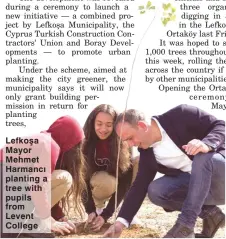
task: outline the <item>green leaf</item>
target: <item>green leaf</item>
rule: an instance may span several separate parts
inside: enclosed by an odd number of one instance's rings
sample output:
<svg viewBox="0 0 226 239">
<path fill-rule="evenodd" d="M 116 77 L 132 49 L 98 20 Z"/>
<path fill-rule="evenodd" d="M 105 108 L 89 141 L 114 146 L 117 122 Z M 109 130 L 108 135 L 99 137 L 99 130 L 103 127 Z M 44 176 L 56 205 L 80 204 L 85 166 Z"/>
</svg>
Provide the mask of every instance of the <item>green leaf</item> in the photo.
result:
<svg viewBox="0 0 226 239">
<path fill-rule="evenodd" d="M 145 12 L 145 10 L 141 11 L 140 10 L 140 14 L 144 14 Z"/>
<path fill-rule="evenodd" d="M 147 10 L 152 4 L 150 1 L 148 1 L 146 7 Z"/>
<path fill-rule="evenodd" d="M 140 10 L 144 9 L 144 6 L 139 6 L 138 10 L 139 9 Z"/>
<path fill-rule="evenodd" d="M 155 6 L 152 6 L 148 9 L 155 9 Z"/>
<path fill-rule="evenodd" d="M 167 22 L 174 21 L 176 18 L 176 13 L 175 15 L 176 10 L 177 9 L 170 4 L 172 3 L 164 3 L 166 4 L 162 4 L 162 8 L 164 9 L 163 13 L 163 17 L 161 19 L 164 26 L 165 26 L 169 23 Z"/>
<path fill-rule="evenodd" d="M 166 26 L 167 24 L 167 22 L 163 21 L 163 25 Z"/>
<path fill-rule="evenodd" d="M 168 22 L 166 18 L 162 18 L 162 22 L 165 27 L 167 23 Z"/>
<path fill-rule="evenodd" d="M 167 3 L 169 4 L 163 4 L 162 6 L 165 11 L 169 9 L 171 7 L 171 3 Z"/>
<path fill-rule="evenodd" d="M 176 19 L 176 15 L 172 15 L 170 19 L 171 21 L 175 21 Z"/>
</svg>

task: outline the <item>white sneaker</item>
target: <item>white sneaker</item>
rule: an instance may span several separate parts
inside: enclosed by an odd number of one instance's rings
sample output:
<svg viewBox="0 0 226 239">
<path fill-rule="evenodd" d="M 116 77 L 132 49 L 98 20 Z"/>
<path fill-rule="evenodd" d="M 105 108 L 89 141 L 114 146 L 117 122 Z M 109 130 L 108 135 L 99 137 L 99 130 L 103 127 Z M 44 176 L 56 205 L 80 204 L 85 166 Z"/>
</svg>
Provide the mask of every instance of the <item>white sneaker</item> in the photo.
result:
<svg viewBox="0 0 226 239">
<path fill-rule="evenodd" d="M 100 215 L 103 211 L 104 208 L 96 208 L 96 211 L 97 215 Z"/>
<path fill-rule="evenodd" d="M 135 215 L 131 223 L 129 224 L 134 225 L 142 225 L 142 221 L 136 216 Z"/>
</svg>

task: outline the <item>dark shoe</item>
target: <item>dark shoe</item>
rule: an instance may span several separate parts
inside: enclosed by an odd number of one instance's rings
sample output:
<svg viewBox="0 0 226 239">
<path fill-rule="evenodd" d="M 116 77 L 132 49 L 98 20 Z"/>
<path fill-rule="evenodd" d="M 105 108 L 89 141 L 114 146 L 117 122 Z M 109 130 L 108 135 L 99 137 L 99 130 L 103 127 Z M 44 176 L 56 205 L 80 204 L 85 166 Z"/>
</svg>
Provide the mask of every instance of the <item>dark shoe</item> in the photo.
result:
<svg viewBox="0 0 226 239">
<path fill-rule="evenodd" d="M 203 228 L 201 233 L 199 233 L 195 234 L 195 237 L 198 238 L 213 238 L 215 234 L 220 227 L 224 227 L 225 225 L 225 215 L 218 207 L 217 210 L 216 210 L 206 218 L 204 219 L 203 220 Z"/>
<path fill-rule="evenodd" d="M 195 238 L 194 230 L 191 229 L 185 226 L 178 223 L 176 223 L 167 233 L 164 237 L 165 238 Z"/>
</svg>

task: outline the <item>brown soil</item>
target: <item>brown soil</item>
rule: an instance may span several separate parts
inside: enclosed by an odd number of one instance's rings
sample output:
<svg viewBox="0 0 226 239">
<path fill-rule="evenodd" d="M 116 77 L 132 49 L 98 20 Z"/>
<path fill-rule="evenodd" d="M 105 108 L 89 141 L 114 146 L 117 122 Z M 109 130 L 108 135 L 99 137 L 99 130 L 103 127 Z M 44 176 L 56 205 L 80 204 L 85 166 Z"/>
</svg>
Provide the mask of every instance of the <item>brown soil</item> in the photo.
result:
<svg viewBox="0 0 226 239">
<path fill-rule="evenodd" d="M 150 203 L 149 199 L 145 199 L 137 215 L 142 222 L 142 226 L 134 225 L 128 229 L 124 229 L 121 235 L 122 238 L 159 238 L 163 237 L 166 233 L 174 224 L 177 218 L 178 212 L 173 212 L 169 213 L 165 212 L 162 208 L 156 206 Z M 79 222 L 78 219 L 71 214 L 70 217 L 78 223 L 76 224 L 78 233 L 65 236 L 65 237 L 70 238 L 74 237 L 79 238 L 101 238 L 105 232 L 113 222 L 112 219 L 102 227 L 99 233 L 93 233 L 89 231 L 84 231 L 84 222 Z M 216 234 L 214 238 L 225 238 L 225 228 L 220 228 Z M 195 232 L 200 232 L 202 227 L 202 222 L 199 218 L 196 224 Z M 224 207 L 220 208 L 224 211 Z"/>
<path fill-rule="evenodd" d="M 132 238 L 136 237 L 143 238 L 148 238 L 152 237 L 153 238 L 159 237 L 158 233 L 157 233 L 149 228 L 145 228 L 138 226 L 134 225 L 129 229 L 125 229 L 121 235 L 122 238 Z M 78 226 L 77 227 L 78 232 L 75 236 L 75 234 L 68 235 L 67 237 L 72 238 L 72 237 L 81 238 L 98 238 L 102 237 L 105 232 L 112 224 L 108 223 L 107 223 L 103 226 L 99 232 L 95 233 L 87 231 L 84 231 L 84 224 L 86 223 L 80 223 L 76 225 Z M 62 237 L 61 235 L 60 237 Z"/>
</svg>

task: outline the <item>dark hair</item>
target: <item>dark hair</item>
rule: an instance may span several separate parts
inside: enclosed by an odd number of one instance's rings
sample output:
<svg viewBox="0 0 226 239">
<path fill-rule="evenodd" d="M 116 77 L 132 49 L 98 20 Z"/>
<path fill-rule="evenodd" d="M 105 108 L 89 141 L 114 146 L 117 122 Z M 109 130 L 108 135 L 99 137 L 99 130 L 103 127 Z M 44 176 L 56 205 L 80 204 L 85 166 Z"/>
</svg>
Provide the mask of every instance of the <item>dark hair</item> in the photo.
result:
<svg viewBox="0 0 226 239">
<path fill-rule="evenodd" d="M 117 117 L 117 113 L 115 109 L 110 105 L 104 104 L 100 104 L 102 105 L 97 106 L 89 115 L 85 123 L 84 128 L 85 139 L 84 143 L 83 152 L 87 161 L 87 163 L 89 171 L 89 177 L 94 173 L 95 165 L 94 161 L 94 157 L 96 146 L 96 144 L 99 139 L 97 135 L 96 134 L 94 125 L 95 123 L 96 116 L 101 112 L 106 113 L 111 115 L 114 123 Z M 110 147 L 110 154 L 111 164 L 107 171 L 111 174 L 115 176 L 116 171 L 119 141 L 119 138 L 114 130 L 113 131 L 109 137 Z M 129 168 L 131 164 L 131 155 L 130 150 L 126 142 L 121 141 L 120 145 L 119 168 L 119 173 L 121 173 L 126 172 Z"/>
<path fill-rule="evenodd" d="M 67 192 L 66 196 L 61 199 L 62 208 L 67 212 L 70 207 L 68 203 L 72 200 L 74 204 L 74 209 L 75 213 L 80 213 L 78 214 L 82 217 L 84 213 L 84 209 L 81 202 L 82 202 L 82 196 L 83 196 L 86 189 L 85 177 L 86 173 L 86 164 L 82 151 L 82 142 L 79 143 L 72 148 L 66 152 L 59 156 L 59 160 L 58 160 L 56 165 L 56 169 L 60 169 L 68 171 L 71 175 L 73 181 L 71 189 Z"/>
<path fill-rule="evenodd" d="M 117 118 L 115 122 L 115 126 L 116 128 L 117 124 L 123 122 L 123 119 L 125 123 L 128 123 L 132 125 L 133 126 L 137 126 L 138 121 L 144 121 L 145 119 L 145 117 L 143 113 L 138 111 L 134 109 L 130 109 L 122 113 L 120 113 L 117 117 Z"/>
</svg>

